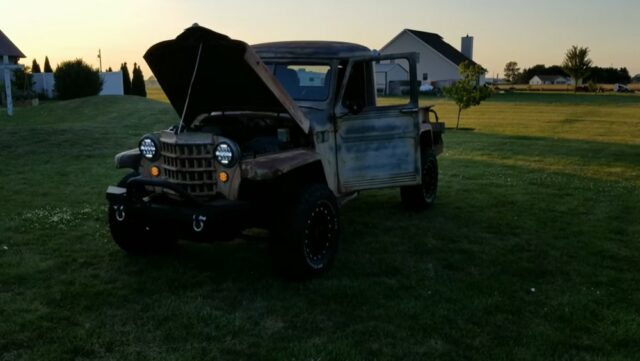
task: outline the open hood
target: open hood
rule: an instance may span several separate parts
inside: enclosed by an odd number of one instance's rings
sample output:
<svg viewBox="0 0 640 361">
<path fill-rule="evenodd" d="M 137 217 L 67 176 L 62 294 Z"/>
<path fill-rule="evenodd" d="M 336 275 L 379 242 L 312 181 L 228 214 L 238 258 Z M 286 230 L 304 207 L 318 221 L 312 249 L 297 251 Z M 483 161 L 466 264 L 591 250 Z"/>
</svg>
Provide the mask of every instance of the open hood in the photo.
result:
<svg viewBox="0 0 640 361">
<path fill-rule="evenodd" d="M 235 40 L 206 28 L 194 24 L 173 40 L 164 41 L 154 45 L 145 53 L 144 58 L 178 115 L 182 117 L 184 123 L 187 127 L 201 114 L 220 111 L 250 111 L 271 112 L 289 114 L 306 133 L 309 129 L 309 122 L 300 109 L 250 46 L 242 41 Z"/>
</svg>

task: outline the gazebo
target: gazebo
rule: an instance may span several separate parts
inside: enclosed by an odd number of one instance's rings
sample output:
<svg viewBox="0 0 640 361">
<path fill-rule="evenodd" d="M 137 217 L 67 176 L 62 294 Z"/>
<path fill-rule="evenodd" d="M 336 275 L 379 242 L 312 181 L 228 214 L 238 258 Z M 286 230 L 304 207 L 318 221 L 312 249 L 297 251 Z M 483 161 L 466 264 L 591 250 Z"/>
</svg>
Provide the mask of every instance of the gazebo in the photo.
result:
<svg viewBox="0 0 640 361">
<path fill-rule="evenodd" d="M 11 92 L 11 71 L 23 67 L 22 65 L 17 64 L 20 58 L 25 58 L 25 56 L 9 38 L 0 30 L 0 74 L 4 73 L 3 79 L 5 88 L 7 108 L 7 113 L 12 116 L 13 112 L 13 102 Z"/>
</svg>

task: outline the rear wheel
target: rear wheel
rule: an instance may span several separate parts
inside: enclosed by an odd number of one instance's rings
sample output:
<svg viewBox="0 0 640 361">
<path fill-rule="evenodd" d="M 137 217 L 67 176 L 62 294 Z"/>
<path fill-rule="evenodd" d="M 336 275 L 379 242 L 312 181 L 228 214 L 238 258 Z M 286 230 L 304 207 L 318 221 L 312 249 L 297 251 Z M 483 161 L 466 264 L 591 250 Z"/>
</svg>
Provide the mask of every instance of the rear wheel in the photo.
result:
<svg viewBox="0 0 640 361">
<path fill-rule="evenodd" d="M 436 155 L 430 151 L 428 152 L 423 152 L 421 161 L 422 165 L 421 177 L 422 181 L 420 185 L 406 186 L 401 188 L 401 200 L 406 209 L 413 210 L 422 210 L 430 207 L 435 203 L 438 185 L 438 167 Z"/>
<path fill-rule="evenodd" d="M 293 279 L 307 279 L 327 271 L 332 265 L 337 253 L 339 233 L 338 207 L 335 197 L 329 188 L 320 184 L 314 184 L 304 189 L 293 198 L 289 205 L 280 216 L 271 246 L 276 268 L 286 276 Z"/>
</svg>

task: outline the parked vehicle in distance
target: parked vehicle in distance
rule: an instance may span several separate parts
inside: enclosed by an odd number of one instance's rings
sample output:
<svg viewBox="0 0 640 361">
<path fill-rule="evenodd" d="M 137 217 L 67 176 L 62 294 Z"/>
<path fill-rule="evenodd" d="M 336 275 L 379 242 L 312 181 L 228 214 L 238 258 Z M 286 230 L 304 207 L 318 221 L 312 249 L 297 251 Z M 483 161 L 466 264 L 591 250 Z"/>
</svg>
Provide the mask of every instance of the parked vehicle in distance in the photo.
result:
<svg viewBox="0 0 640 361">
<path fill-rule="evenodd" d="M 435 201 L 438 183 L 438 165 L 436 156 L 442 152 L 444 125 L 430 107 L 419 108 L 417 82 L 413 81 L 406 104 L 384 106 L 377 104 L 373 66 L 375 62 L 403 61 L 415 81 L 418 56 L 414 53 L 387 55 L 374 54 L 366 47 L 350 43 L 306 41 L 268 43 L 251 46 L 195 24 L 176 38 L 153 45 L 143 56 L 179 117 L 179 123 L 166 130 L 150 132 L 140 139 L 138 147 L 115 155 L 116 167 L 132 170 L 117 185 L 108 187 L 109 223 L 113 239 L 123 250 L 135 254 L 146 254 L 171 245 L 178 239 L 207 242 L 231 240 L 248 227 L 268 228 L 273 234 L 270 245 L 276 267 L 292 278 L 307 278 L 325 272 L 335 260 L 339 236 L 339 207 L 361 191 L 378 188 L 399 187 L 402 202 L 408 209 L 419 210 L 431 206 Z"/>
<path fill-rule="evenodd" d="M 633 91 L 627 86 L 626 85 L 617 83 L 613 85 L 613 90 L 614 92 L 623 93 L 632 93 Z"/>
</svg>

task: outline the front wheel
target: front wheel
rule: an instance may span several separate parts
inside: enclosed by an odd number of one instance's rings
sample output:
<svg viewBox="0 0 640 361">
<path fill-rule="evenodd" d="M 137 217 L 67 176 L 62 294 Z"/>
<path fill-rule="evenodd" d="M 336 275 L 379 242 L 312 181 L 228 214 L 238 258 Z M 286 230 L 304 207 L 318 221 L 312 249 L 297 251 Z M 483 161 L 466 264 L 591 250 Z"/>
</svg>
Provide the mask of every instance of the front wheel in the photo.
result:
<svg viewBox="0 0 640 361">
<path fill-rule="evenodd" d="M 406 209 L 413 210 L 422 210 L 430 207 L 435 203 L 438 185 L 438 165 L 436 155 L 432 152 L 426 152 L 422 154 L 422 168 L 421 175 L 422 181 L 420 185 L 406 186 L 401 188 L 401 200 Z"/>
<path fill-rule="evenodd" d="M 295 196 L 279 217 L 271 247 L 276 268 L 290 278 L 299 280 L 314 277 L 328 270 L 336 257 L 338 245 L 339 231 L 338 207 L 335 197 L 329 188 L 320 184 L 314 184 L 304 189 Z"/>
</svg>

